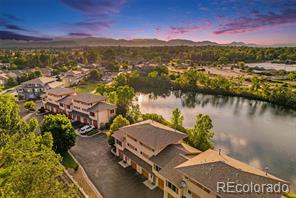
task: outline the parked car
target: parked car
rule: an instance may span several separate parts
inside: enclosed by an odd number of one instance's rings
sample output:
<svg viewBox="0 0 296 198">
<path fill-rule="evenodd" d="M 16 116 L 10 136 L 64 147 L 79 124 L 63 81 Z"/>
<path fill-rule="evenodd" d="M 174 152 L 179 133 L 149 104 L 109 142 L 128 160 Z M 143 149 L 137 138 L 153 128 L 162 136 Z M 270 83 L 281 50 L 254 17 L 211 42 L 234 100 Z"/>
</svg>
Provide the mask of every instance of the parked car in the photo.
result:
<svg viewBox="0 0 296 198">
<path fill-rule="evenodd" d="M 88 132 L 92 131 L 95 127 L 90 125 L 85 125 L 87 126 L 82 127 L 80 131 L 80 135 L 81 133 L 82 135 L 87 133 Z"/>
<path fill-rule="evenodd" d="M 90 127 L 90 125 L 85 125 L 81 128 L 80 129 L 80 133 L 84 133 L 86 129 Z"/>
<path fill-rule="evenodd" d="M 92 131 L 95 127 L 93 126 L 89 126 L 89 127 L 85 129 L 85 133 Z"/>
</svg>

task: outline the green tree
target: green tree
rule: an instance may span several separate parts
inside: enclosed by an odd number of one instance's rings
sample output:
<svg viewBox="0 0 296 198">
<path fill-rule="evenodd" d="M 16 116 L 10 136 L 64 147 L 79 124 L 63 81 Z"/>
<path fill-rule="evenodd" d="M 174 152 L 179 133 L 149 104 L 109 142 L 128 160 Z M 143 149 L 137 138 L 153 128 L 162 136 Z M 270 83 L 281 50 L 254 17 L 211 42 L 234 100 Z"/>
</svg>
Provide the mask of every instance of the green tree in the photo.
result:
<svg viewBox="0 0 296 198">
<path fill-rule="evenodd" d="M 19 125 L 20 119 L 20 117 L 18 113 L 19 111 L 19 107 L 16 103 L 15 99 L 11 96 L 7 95 L 1 95 L 0 98 L 0 112 L 1 112 L 0 116 L 0 120 L 1 126 L 0 125 L 1 130 L 12 131 L 14 130 L 17 125 Z"/>
<path fill-rule="evenodd" d="M 6 87 L 9 87 L 7 88 L 17 86 L 18 84 L 17 80 L 15 78 L 9 77 L 6 84 Z"/>
<path fill-rule="evenodd" d="M 127 74 L 123 73 L 119 73 L 121 74 L 118 74 L 115 80 L 116 87 L 117 86 L 122 86 L 127 85 L 128 79 Z"/>
<path fill-rule="evenodd" d="M 256 90 L 260 89 L 260 82 L 259 78 L 255 77 L 254 76 L 251 80 L 252 85 L 251 86 L 251 90 L 254 91 L 258 91 Z"/>
<path fill-rule="evenodd" d="M 24 107 L 25 109 L 30 110 L 34 110 L 36 106 L 36 103 L 33 101 L 27 101 L 26 103 L 25 101 Z"/>
<path fill-rule="evenodd" d="M 294 72 L 290 72 L 288 75 L 288 79 L 292 81 L 296 81 L 296 71 L 292 71 Z"/>
<path fill-rule="evenodd" d="M 129 121 L 131 123 L 135 123 L 142 120 L 142 115 L 140 111 L 139 106 L 138 104 L 134 105 L 132 104 L 130 105 L 129 105 L 126 115 L 126 117 Z"/>
<path fill-rule="evenodd" d="M 110 127 L 110 131 L 115 131 L 124 126 L 126 126 L 130 124 L 128 120 L 121 115 L 118 115 L 113 121 Z"/>
<path fill-rule="evenodd" d="M 117 97 L 117 101 L 116 103 L 118 106 L 118 112 L 124 115 L 126 114 L 128 105 L 130 105 L 134 96 L 135 96 L 135 93 L 133 88 L 126 85 L 125 86 L 121 86 L 117 87 L 116 92 Z"/>
<path fill-rule="evenodd" d="M 177 108 L 173 110 L 171 120 L 171 126 L 175 129 L 176 129 L 181 126 L 183 126 L 183 122 L 184 118 L 181 112 L 178 108 Z"/>
<path fill-rule="evenodd" d="M 112 136 L 113 132 L 124 126 L 126 126 L 130 124 L 130 122 L 125 118 L 121 115 L 118 115 L 113 121 L 110 127 L 110 129 L 107 134 L 109 144 L 112 145 L 114 144 L 114 138 Z"/>
<path fill-rule="evenodd" d="M 158 76 L 158 72 L 157 71 L 153 71 L 149 73 L 148 76 L 150 78 L 157 78 Z"/>
<path fill-rule="evenodd" d="M 55 115 L 49 115 L 45 116 L 42 122 L 41 129 L 42 135 L 46 132 L 51 132 L 53 139 L 54 144 L 53 145 L 53 149 L 58 153 L 63 153 L 69 150 L 75 144 L 75 140 L 76 136 L 75 131 L 71 123 L 71 121 L 64 115 L 59 114 Z"/>
<path fill-rule="evenodd" d="M 102 72 L 100 70 L 96 69 L 92 69 L 89 74 L 89 80 L 93 81 L 97 81 L 101 79 L 102 77 Z"/>
<path fill-rule="evenodd" d="M 164 117 L 158 114 L 153 113 L 151 114 L 147 113 L 142 115 L 144 121 L 145 120 L 151 119 L 152 120 L 160 123 L 167 126 L 170 126 L 170 122 L 169 122 L 163 118 Z"/>
<path fill-rule="evenodd" d="M 32 132 L 27 134 L 22 134 L 6 135 L 4 143 L 1 145 L 0 156 L 1 165 L 0 170 L 1 177 L 0 182 L 0 197 L 22 197 L 26 198 L 33 197 L 47 197 L 51 198 L 58 197 L 77 197 L 77 189 L 75 189 L 73 185 L 69 185 L 61 180 L 61 178 L 64 172 L 64 168 L 61 164 L 61 157 L 52 150 L 52 139 L 50 139 L 50 134 L 46 133 L 42 136 Z"/>
<path fill-rule="evenodd" d="M 199 114 L 196 119 L 196 120 L 195 124 L 193 128 L 188 130 L 188 143 L 192 146 L 202 151 L 204 151 L 206 150 L 214 147 L 212 141 L 211 143 L 211 139 L 214 135 L 214 134 L 211 130 L 213 126 L 212 123 L 212 121 L 208 115 L 205 115 Z"/>
</svg>

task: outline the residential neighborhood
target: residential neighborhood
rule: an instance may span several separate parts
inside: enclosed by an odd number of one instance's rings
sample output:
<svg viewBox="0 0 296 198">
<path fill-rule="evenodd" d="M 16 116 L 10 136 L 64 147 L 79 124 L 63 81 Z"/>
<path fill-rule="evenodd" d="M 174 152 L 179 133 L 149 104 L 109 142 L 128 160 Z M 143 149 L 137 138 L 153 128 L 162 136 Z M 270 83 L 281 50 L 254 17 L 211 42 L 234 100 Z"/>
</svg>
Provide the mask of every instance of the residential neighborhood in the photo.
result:
<svg viewBox="0 0 296 198">
<path fill-rule="evenodd" d="M 163 191 L 163 198 L 192 198 L 205 197 L 209 198 L 226 197 L 236 197 L 235 195 L 228 195 L 223 192 L 217 192 L 217 182 L 239 181 L 243 183 L 247 183 L 252 181 L 256 181 L 260 183 L 273 183 L 282 182 L 287 184 L 289 183 L 266 172 L 259 170 L 223 154 L 221 150 L 217 151 L 210 149 L 204 152 L 202 152 L 182 142 L 186 135 L 173 129 L 151 120 L 147 120 L 142 122 L 120 128 L 119 130 L 114 132 L 113 136 L 115 140 L 116 155 L 124 161 L 120 162 L 124 168 L 131 166 L 137 172 L 148 179 L 143 183 L 152 190 L 157 187 Z M 282 194 L 272 195 L 261 195 L 251 194 L 252 197 L 282 197 Z M 243 194 L 237 197 L 249 197 L 251 196 Z"/>
<path fill-rule="evenodd" d="M 112 104 L 106 102 L 107 97 L 86 93 L 76 94 L 73 89 L 69 88 L 55 88 L 46 91 L 44 96 L 42 100 L 45 109 L 53 113 L 59 113 L 67 115 L 71 120 L 80 122 L 86 124 L 93 125 L 94 127 L 99 128 L 110 121 L 116 114 L 116 106 Z"/>
<path fill-rule="evenodd" d="M 0 0 L 0 198 L 296 198 L 296 0 L 147 0 Z"/>
</svg>

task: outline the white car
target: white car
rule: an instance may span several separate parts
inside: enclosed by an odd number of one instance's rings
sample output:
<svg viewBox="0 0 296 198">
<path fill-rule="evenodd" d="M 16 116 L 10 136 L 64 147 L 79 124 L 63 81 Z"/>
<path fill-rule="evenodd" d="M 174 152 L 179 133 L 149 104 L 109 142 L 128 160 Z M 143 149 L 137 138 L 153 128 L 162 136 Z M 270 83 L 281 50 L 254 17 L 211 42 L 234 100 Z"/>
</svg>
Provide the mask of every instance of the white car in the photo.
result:
<svg viewBox="0 0 296 198">
<path fill-rule="evenodd" d="M 90 125 L 87 125 L 83 126 L 80 130 L 80 134 L 84 134 L 94 129 L 95 127 Z"/>
<path fill-rule="evenodd" d="M 86 128 L 84 132 L 86 133 L 92 131 L 95 127 L 90 125 L 88 128 Z"/>
<path fill-rule="evenodd" d="M 90 125 L 86 125 L 81 128 L 80 129 L 80 133 L 84 133 L 86 129 L 90 127 Z"/>
</svg>

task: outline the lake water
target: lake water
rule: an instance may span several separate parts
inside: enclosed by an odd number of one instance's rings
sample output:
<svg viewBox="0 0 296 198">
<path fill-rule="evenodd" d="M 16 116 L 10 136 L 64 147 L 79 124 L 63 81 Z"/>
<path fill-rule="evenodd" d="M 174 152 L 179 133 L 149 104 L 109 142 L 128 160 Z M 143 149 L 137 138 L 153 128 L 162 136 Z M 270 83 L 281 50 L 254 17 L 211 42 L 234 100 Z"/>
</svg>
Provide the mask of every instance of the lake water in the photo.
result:
<svg viewBox="0 0 296 198">
<path fill-rule="evenodd" d="M 215 132 L 214 141 L 216 149 L 221 148 L 223 152 L 233 157 L 251 165 L 264 170 L 267 165 L 271 173 L 284 179 L 291 181 L 296 185 L 296 112 L 285 110 L 280 107 L 264 102 L 245 99 L 237 97 L 232 97 L 218 96 L 199 94 L 183 94 L 175 92 L 169 93 L 165 96 L 156 96 L 152 94 L 148 94 L 138 93 L 138 103 L 142 113 L 154 113 L 161 114 L 165 119 L 170 120 L 172 109 L 179 108 L 184 116 L 184 127 L 193 127 L 197 113 L 207 114 L 211 117 L 214 126 L 213 131 Z"/>
<path fill-rule="evenodd" d="M 273 63 L 267 62 L 265 63 L 248 63 L 246 64 L 247 66 L 252 68 L 255 67 L 259 67 L 267 69 L 283 70 L 290 71 L 296 71 L 296 67 L 295 63 L 294 65 L 289 65 L 277 63 Z"/>
</svg>

